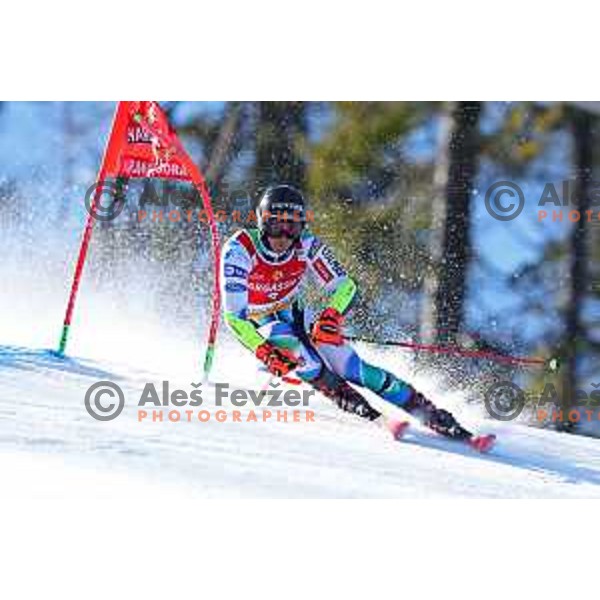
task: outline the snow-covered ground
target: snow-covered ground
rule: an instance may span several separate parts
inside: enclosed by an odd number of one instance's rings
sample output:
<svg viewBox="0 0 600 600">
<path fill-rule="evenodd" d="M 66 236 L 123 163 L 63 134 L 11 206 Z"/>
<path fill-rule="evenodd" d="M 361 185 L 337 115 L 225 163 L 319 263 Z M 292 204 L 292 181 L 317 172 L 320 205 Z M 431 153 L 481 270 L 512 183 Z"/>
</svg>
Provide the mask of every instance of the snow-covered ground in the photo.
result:
<svg viewBox="0 0 600 600">
<path fill-rule="evenodd" d="M 500 443 L 492 454 L 483 456 L 415 429 L 401 443 L 392 441 L 383 429 L 340 413 L 325 400 L 314 401 L 315 423 L 240 422 L 137 422 L 137 403 L 145 382 L 170 379 L 173 385 L 189 390 L 190 379 L 165 365 L 163 370 L 136 367 L 126 363 L 74 358 L 60 359 L 43 350 L 7 345 L 0 347 L 0 462 L 5 490 L 9 495 L 55 497 L 143 497 L 151 489 L 153 494 L 215 497 L 600 497 L 600 445 L 597 440 L 480 419 L 480 415 L 463 408 L 460 416 L 467 424 L 498 433 Z M 91 418 L 84 407 L 84 393 L 97 380 L 117 381 L 125 393 L 126 405 L 122 414 L 113 421 L 99 422 Z M 233 382 L 244 379 L 245 358 L 228 348 L 219 359 Z M 211 388 L 204 388 L 205 408 L 210 409 Z M 390 357 L 379 352 L 379 360 L 390 363 Z"/>
</svg>

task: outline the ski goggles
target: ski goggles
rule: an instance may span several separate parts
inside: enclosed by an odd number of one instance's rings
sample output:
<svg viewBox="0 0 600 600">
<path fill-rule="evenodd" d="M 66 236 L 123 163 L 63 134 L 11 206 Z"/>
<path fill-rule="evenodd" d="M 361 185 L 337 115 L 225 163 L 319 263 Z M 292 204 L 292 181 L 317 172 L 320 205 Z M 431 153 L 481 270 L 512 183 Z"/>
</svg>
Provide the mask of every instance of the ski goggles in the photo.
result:
<svg viewBox="0 0 600 600">
<path fill-rule="evenodd" d="M 295 239 L 299 238 L 304 228 L 304 222 L 293 220 L 283 220 L 275 218 L 271 218 L 265 222 L 265 232 L 268 237 L 278 238 L 281 237 L 285 237 L 289 239 Z"/>
</svg>

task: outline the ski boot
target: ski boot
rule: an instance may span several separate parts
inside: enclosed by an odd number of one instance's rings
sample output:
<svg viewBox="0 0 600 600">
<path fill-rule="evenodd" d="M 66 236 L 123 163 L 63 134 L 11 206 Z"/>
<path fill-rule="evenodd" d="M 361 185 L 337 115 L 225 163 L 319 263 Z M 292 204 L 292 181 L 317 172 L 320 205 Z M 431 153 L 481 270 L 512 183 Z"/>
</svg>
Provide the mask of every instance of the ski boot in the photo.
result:
<svg viewBox="0 0 600 600">
<path fill-rule="evenodd" d="M 430 401 L 417 391 L 413 390 L 412 396 L 402 408 L 412 414 L 426 426 L 435 432 L 450 439 L 466 443 L 469 446 L 479 452 L 485 453 L 492 449 L 495 443 L 496 437 L 494 434 L 475 435 L 460 425 L 451 413 L 443 409 L 438 408 Z"/>
<path fill-rule="evenodd" d="M 445 437 L 466 442 L 473 438 L 473 434 L 460 425 L 453 415 L 449 412 L 443 409 L 437 407 L 420 393 L 413 389 L 412 396 L 402 408 L 411 414 L 427 427 L 437 433 Z"/>
</svg>

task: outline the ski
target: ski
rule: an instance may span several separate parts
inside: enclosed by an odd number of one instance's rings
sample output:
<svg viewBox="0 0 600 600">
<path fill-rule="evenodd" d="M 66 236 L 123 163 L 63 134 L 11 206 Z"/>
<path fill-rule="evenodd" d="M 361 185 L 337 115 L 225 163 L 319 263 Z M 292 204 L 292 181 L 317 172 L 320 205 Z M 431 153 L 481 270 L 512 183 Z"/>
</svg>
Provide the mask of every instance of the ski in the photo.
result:
<svg viewBox="0 0 600 600">
<path fill-rule="evenodd" d="M 492 450 L 495 444 L 496 440 L 496 434 L 483 434 L 481 435 L 477 435 L 472 437 L 467 440 L 467 444 L 472 448 L 481 453 L 486 453 Z"/>
<path fill-rule="evenodd" d="M 410 426 L 410 421 L 392 418 L 385 421 L 385 425 L 393 437 L 395 441 L 400 441 Z"/>
<path fill-rule="evenodd" d="M 447 440 L 456 443 L 461 443 L 471 448 L 480 453 L 486 453 L 492 450 L 495 444 L 496 438 L 495 434 L 488 434 L 472 435 L 471 437 L 462 439 L 455 439 L 437 434 L 435 434 L 436 439 Z M 410 421 L 397 418 L 390 418 L 385 421 L 385 426 L 395 441 L 402 441 L 410 426 Z"/>
</svg>

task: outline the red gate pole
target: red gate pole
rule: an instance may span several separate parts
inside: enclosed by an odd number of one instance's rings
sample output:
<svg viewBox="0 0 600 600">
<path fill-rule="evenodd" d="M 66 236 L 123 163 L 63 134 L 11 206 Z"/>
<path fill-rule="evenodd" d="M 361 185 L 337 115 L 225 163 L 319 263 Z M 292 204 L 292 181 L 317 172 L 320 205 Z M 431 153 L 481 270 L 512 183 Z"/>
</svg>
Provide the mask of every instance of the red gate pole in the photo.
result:
<svg viewBox="0 0 600 600">
<path fill-rule="evenodd" d="M 118 149 L 114 142 L 119 143 L 119 138 L 118 134 L 123 132 L 126 124 L 124 117 L 127 113 L 126 102 L 119 102 L 117 106 L 108 138 L 92 199 L 89 207 L 83 235 L 66 310 L 58 350 L 58 355 L 64 355 L 79 287 L 93 230 L 95 210 L 102 192 L 105 178 L 107 162 L 114 159 L 114 156 Z"/>
</svg>

